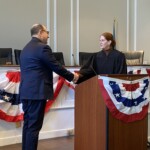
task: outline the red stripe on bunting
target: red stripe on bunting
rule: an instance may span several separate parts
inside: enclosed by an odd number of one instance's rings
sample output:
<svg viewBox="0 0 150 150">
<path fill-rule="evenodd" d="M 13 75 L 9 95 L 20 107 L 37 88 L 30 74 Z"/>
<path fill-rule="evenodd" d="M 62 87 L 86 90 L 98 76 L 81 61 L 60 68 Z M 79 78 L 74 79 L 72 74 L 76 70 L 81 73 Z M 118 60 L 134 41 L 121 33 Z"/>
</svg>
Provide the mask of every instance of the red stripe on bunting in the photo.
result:
<svg viewBox="0 0 150 150">
<path fill-rule="evenodd" d="M 127 84 L 123 83 L 123 87 L 125 87 L 126 91 L 134 91 L 139 88 L 139 83 L 129 84 Z"/>
<path fill-rule="evenodd" d="M 0 119 L 10 122 L 18 122 L 23 120 L 23 113 L 19 115 L 15 116 L 12 116 L 8 115 L 4 112 L 0 110 Z"/>
<path fill-rule="evenodd" d="M 139 120 L 141 120 L 145 117 L 147 116 L 148 112 L 148 110 L 149 104 L 143 107 L 142 111 L 139 113 L 127 115 L 128 114 L 124 114 L 119 111 L 118 110 L 113 103 L 105 88 L 103 84 L 103 82 L 100 78 L 99 80 L 100 90 L 101 92 L 105 103 L 112 115 L 114 117 L 117 119 L 121 120 L 127 123 L 132 122 Z"/>
<path fill-rule="evenodd" d="M 52 100 L 48 100 L 46 104 L 45 112 L 48 112 L 52 105 L 55 101 L 61 90 L 64 84 L 68 86 L 68 87 L 73 89 L 74 91 L 75 87 L 65 80 L 63 77 L 59 76 L 57 85 L 56 89 L 54 93 L 54 98 Z"/>
<path fill-rule="evenodd" d="M 16 83 L 20 82 L 20 72 L 19 71 L 17 72 L 7 72 L 6 77 L 8 78 L 10 82 L 15 82 Z"/>
<path fill-rule="evenodd" d="M 55 92 L 54 93 L 54 98 L 52 100 L 48 100 L 46 104 L 45 111 L 45 112 L 49 112 L 48 111 L 51 107 L 53 103 L 54 103 L 62 88 L 65 83 L 69 88 L 70 88 L 74 89 L 73 85 L 72 85 L 66 81 L 63 77 L 59 76 Z M 22 121 L 23 119 L 23 113 L 19 115 L 15 116 L 11 116 L 1 110 L 0 111 L 0 119 L 10 122 L 15 122 Z M 8 72 L 7 71 L 6 76 L 9 80 L 9 82 L 10 82 L 20 83 L 20 73 L 19 71 L 17 72 Z"/>
<path fill-rule="evenodd" d="M 137 70 L 137 74 L 141 74 L 141 70 Z"/>
<path fill-rule="evenodd" d="M 150 69 L 146 69 L 147 72 L 150 77 Z"/>
<path fill-rule="evenodd" d="M 48 100 L 46 104 L 45 112 L 49 112 L 48 111 L 56 99 L 59 93 L 60 92 L 63 85 L 65 81 L 65 79 L 63 77 L 59 76 L 57 85 L 56 89 L 54 93 L 54 98 L 52 100 Z"/>
<path fill-rule="evenodd" d="M 74 90 L 75 90 L 75 87 L 65 80 L 64 83 L 66 85 L 70 88 Z"/>
</svg>

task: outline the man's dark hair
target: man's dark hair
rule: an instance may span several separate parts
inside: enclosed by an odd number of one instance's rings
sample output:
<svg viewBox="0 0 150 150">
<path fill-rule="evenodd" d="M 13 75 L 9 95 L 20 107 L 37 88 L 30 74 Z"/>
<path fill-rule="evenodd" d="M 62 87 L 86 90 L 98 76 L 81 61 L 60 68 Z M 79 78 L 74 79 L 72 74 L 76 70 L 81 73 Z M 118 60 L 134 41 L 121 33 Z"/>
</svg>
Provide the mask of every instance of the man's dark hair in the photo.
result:
<svg viewBox="0 0 150 150">
<path fill-rule="evenodd" d="M 30 31 L 31 32 L 31 36 L 36 35 L 40 30 L 44 30 L 43 25 L 41 24 L 37 24 L 33 25 Z"/>
</svg>

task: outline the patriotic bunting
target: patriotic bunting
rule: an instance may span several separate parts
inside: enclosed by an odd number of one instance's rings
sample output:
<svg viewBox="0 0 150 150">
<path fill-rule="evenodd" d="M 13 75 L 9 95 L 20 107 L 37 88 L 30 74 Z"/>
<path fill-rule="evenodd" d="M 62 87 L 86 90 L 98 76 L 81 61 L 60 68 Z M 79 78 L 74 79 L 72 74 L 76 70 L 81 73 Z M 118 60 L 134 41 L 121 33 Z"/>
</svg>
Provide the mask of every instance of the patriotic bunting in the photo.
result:
<svg viewBox="0 0 150 150">
<path fill-rule="evenodd" d="M 22 105 L 19 98 L 19 90 L 20 76 L 20 72 L 5 72 L 0 74 L 0 119 L 2 119 L 9 122 L 16 122 L 22 120 L 23 120 L 23 116 Z"/>
<path fill-rule="evenodd" d="M 19 97 L 19 93 L 20 77 L 20 73 L 19 71 L 16 71 L 12 72 L 6 72 L 0 73 L 0 119 L 10 122 L 18 122 L 23 120 L 23 115 L 22 104 Z M 63 85 L 67 85 L 70 88 L 74 90 L 74 85 L 70 83 L 69 83 L 63 78 L 54 73 L 53 86 L 54 84 L 54 99 L 50 100 L 47 100 L 45 111 L 46 112 L 50 109 L 52 105 L 55 101 L 61 90 L 63 86 Z"/>
<path fill-rule="evenodd" d="M 100 90 L 102 93 L 105 102 L 107 107 L 114 117 L 121 120 L 125 122 L 132 122 L 134 121 L 143 119 L 146 115 L 148 111 L 149 101 L 149 77 L 145 77 L 141 79 L 132 81 L 121 80 L 119 79 L 101 76 L 100 75 L 98 81 L 99 79 Z M 22 104 L 19 98 L 19 93 L 20 75 L 20 71 L 7 71 L 9 72 L 4 72 L 0 73 L 0 119 L 2 119 L 9 122 L 15 122 L 22 121 L 23 119 L 23 115 Z M 73 90 L 75 85 L 68 82 L 63 78 L 54 73 L 53 86 L 54 84 L 54 98 L 51 100 L 47 100 L 46 109 L 45 107 L 45 112 L 49 111 L 49 110 L 59 94 L 64 84 Z M 143 69 L 134 70 L 130 71 L 130 73 L 135 74 L 149 74 L 150 76 L 150 69 L 143 68 Z"/>
<path fill-rule="evenodd" d="M 129 71 L 128 70 L 128 74 L 148 74 L 150 77 L 150 69 L 146 68 L 142 68 L 140 69 L 133 69 Z"/>
<path fill-rule="evenodd" d="M 100 90 L 104 99 L 106 105 L 114 117 L 125 122 L 132 122 L 134 121 L 143 119 L 147 114 L 148 113 L 149 99 L 149 77 L 145 77 L 141 79 L 132 81 L 128 81 L 119 79 L 102 76 L 99 76 L 99 80 Z"/>
</svg>

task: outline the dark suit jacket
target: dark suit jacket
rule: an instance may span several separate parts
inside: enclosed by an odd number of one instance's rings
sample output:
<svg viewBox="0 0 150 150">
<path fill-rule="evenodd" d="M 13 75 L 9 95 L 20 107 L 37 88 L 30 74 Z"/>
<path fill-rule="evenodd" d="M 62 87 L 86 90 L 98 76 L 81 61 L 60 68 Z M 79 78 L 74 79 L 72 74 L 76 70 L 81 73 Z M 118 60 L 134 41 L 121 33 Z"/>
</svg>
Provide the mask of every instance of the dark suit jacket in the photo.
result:
<svg viewBox="0 0 150 150">
<path fill-rule="evenodd" d="M 54 56 L 53 56 L 51 48 L 47 45 L 43 44 L 38 38 L 33 37 L 31 41 L 25 46 L 21 53 L 20 57 L 21 65 L 20 63 L 21 74 L 20 93 L 20 98 L 23 99 L 36 99 L 34 100 L 43 99 L 51 99 L 53 96 L 53 71 L 67 79 L 68 81 L 72 81 L 74 76 L 71 72 L 68 71 L 64 68 L 62 66 L 59 62 L 57 62 Z"/>
</svg>

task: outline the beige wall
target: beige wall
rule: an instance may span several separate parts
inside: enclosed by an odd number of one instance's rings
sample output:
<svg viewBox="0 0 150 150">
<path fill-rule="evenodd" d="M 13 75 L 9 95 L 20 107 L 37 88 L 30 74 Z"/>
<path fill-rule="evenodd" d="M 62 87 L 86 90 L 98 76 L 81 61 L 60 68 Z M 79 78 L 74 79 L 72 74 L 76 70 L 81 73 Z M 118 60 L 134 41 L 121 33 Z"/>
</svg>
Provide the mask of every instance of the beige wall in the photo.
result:
<svg viewBox="0 0 150 150">
<path fill-rule="evenodd" d="M 150 5 L 150 1 L 148 0 L 138 0 L 137 7 L 137 11 L 138 9 L 137 14 L 137 49 L 141 49 L 144 50 L 145 54 L 144 58 L 149 64 L 150 62 L 150 45 L 149 47 L 150 41 L 149 42 L 150 38 L 150 11 L 149 7 Z"/>
<path fill-rule="evenodd" d="M 105 0 L 96 0 L 92 1 L 88 0 L 77 1 L 69 0 L 58 1 L 50 0 L 45 1 L 37 0 L 28 0 L 24 1 L 16 0 L 11 1 L 7 0 L 1 0 L 0 5 L 0 14 L 1 26 L 0 31 L 1 35 L 0 40 L 0 47 L 10 47 L 20 49 L 22 49 L 26 43 L 30 40 L 30 33 L 29 31 L 32 24 L 40 22 L 40 23 L 47 24 L 50 29 L 50 44 L 54 52 L 55 51 L 62 51 L 64 54 L 66 65 L 73 65 L 73 61 L 71 56 L 73 52 L 78 62 L 78 51 L 99 51 L 99 35 L 103 32 L 107 31 L 112 32 L 113 21 L 115 17 L 117 21 L 117 35 L 118 49 L 122 50 L 126 49 L 126 2 L 124 1 L 122 2 L 118 0 L 111 1 Z M 71 16 L 71 7 L 73 8 L 72 13 L 72 19 Z M 77 16 L 77 9 L 79 15 L 79 19 Z M 45 7 L 48 1 L 49 6 Z M 77 7 L 77 2 L 80 4 Z M 50 10 L 48 12 L 47 8 Z M 79 25 L 79 28 L 76 27 Z M 77 24 L 79 20 L 79 24 Z"/>
<path fill-rule="evenodd" d="M 116 33 L 117 49 L 126 51 L 127 50 L 139 50 L 143 49 L 145 52 L 145 60 L 150 62 L 149 49 L 148 41 L 150 37 L 150 32 L 148 29 L 150 22 L 149 16 L 148 16 L 150 12 L 149 8 L 150 0 L 141 1 L 143 0 L 127 0 L 123 1 L 117 0 L 109 1 L 111 0 L 62 0 L 28 0 L 24 1 L 16 0 L 11 1 L 9 0 L 0 0 L 0 14 L 1 26 L 0 31 L 1 35 L 0 40 L 0 47 L 10 47 L 20 49 L 22 49 L 26 43 L 30 40 L 30 33 L 29 31 L 32 24 L 40 22 L 47 25 L 50 30 L 50 38 L 49 42 L 54 52 L 55 51 L 62 51 L 64 54 L 66 65 L 73 65 L 73 60 L 71 56 L 73 52 L 78 63 L 78 52 L 81 51 L 93 52 L 99 50 L 99 35 L 103 32 L 107 31 L 112 33 L 113 24 L 113 20 L 116 19 Z"/>
<path fill-rule="evenodd" d="M 14 49 L 22 49 L 26 43 L 30 40 L 30 29 L 32 25 L 32 24 L 36 23 L 41 22 L 45 24 L 46 22 L 46 3 L 45 1 L 37 0 L 24 0 L 26 1 L 16 0 L 11 1 L 9 0 L 1 0 L 0 3 L 0 46 L 1 48 L 10 47 Z"/>
<path fill-rule="evenodd" d="M 104 32 L 112 32 L 113 28 L 113 20 L 116 19 L 117 26 L 116 27 L 117 48 L 121 50 L 124 50 L 126 47 L 126 1 L 114 0 L 113 1 L 107 0 L 93 0 L 95 1 L 87 0 L 82 0 L 80 3 L 80 51 L 98 51 L 99 49 L 99 35 Z M 85 6 L 86 4 L 86 8 Z"/>
</svg>

